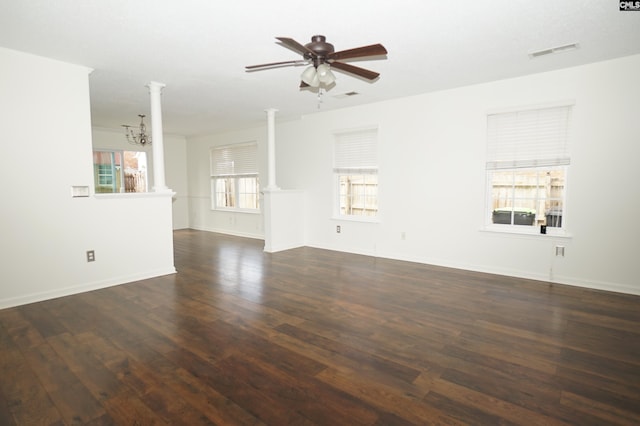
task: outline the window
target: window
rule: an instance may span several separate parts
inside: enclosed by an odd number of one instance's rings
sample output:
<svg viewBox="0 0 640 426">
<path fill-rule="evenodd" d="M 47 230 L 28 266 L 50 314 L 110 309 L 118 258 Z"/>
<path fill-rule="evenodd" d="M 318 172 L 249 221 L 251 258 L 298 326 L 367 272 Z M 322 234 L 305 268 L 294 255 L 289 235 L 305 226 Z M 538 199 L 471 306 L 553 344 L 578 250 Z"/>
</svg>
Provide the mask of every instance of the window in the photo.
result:
<svg viewBox="0 0 640 426">
<path fill-rule="evenodd" d="M 212 209 L 259 210 L 259 182 L 257 168 L 257 143 L 222 146 L 210 150 L 211 171 Z"/>
<path fill-rule="evenodd" d="M 570 162 L 568 151 L 568 136 L 571 106 L 562 106 L 550 108 L 529 110 L 489 115 L 487 123 L 487 162 L 488 206 L 487 223 L 505 228 L 520 229 L 527 227 L 533 228 L 542 225 L 555 229 L 564 227 L 563 215 L 565 204 L 567 172 Z"/>
<path fill-rule="evenodd" d="M 147 164 L 145 152 L 108 150 L 93 150 L 95 193 L 147 192 Z"/>
<path fill-rule="evenodd" d="M 341 133 L 335 135 L 334 152 L 334 173 L 337 190 L 337 215 L 341 217 L 376 217 L 378 213 L 378 167 L 377 144 L 377 128 Z"/>
</svg>

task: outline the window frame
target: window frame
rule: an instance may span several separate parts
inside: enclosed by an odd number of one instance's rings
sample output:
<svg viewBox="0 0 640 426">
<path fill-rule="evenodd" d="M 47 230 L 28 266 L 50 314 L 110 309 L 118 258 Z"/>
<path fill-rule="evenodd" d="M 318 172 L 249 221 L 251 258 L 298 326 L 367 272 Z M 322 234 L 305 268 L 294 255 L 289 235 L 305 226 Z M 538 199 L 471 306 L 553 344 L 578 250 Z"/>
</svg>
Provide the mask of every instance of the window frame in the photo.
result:
<svg viewBox="0 0 640 426">
<path fill-rule="evenodd" d="M 93 158 L 94 188 L 94 192 L 99 195 L 110 194 L 116 194 L 149 193 L 149 180 L 148 153 L 145 151 L 140 151 L 121 149 L 113 149 L 93 148 L 92 152 Z M 143 181 L 144 187 L 144 191 L 127 191 L 127 184 L 128 180 L 127 175 L 127 153 L 144 154 L 144 159 L 138 165 L 138 169 L 132 169 L 143 173 Z M 96 154 L 109 154 L 111 157 L 110 169 L 112 173 L 108 174 L 98 172 L 101 166 L 108 166 L 104 163 L 96 163 Z M 112 182 L 111 184 L 102 184 L 99 179 L 110 175 Z M 116 190 L 103 192 L 100 188 L 109 188 Z M 118 155 L 120 164 L 115 160 Z M 120 187 L 116 187 L 119 183 Z M 142 163 L 142 168 L 139 167 Z M 139 186 L 136 183 L 135 187 Z"/>
<path fill-rule="evenodd" d="M 259 174 L 257 169 L 258 155 L 258 147 L 257 142 L 247 142 L 210 147 L 210 206 L 211 210 L 232 212 L 253 213 L 261 213 L 260 190 L 260 185 Z M 227 191 L 223 192 L 218 191 L 218 183 L 223 180 L 231 180 L 233 190 L 229 191 L 233 199 L 234 206 L 222 205 L 218 202 L 218 194 L 227 194 Z M 241 195 L 251 194 L 255 199 L 256 208 L 239 207 Z M 255 192 L 241 192 L 241 181 L 244 179 L 251 179 L 255 188 Z M 225 158 L 233 163 L 230 167 L 222 162 L 220 157 L 216 158 L 217 153 L 221 153 Z M 246 148 L 250 148 L 249 152 L 240 152 Z M 240 162 L 237 168 L 235 162 Z"/>
<path fill-rule="evenodd" d="M 333 219 L 362 222 L 380 222 L 379 196 L 380 190 L 380 182 L 378 153 L 379 149 L 379 131 L 377 126 L 370 126 L 361 128 L 337 131 L 333 133 L 334 138 L 333 145 L 333 190 L 334 194 L 333 213 Z M 365 180 L 367 176 L 375 176 L 375 209 L 373 215 L 361 214 L 343 214 L 341 185 L 341 179 L 345 176 L 362 176 Z M 347 144 L 352 144 L 351 149 L 357 152 L 354 158 L 354 151 L 342 155 L 338 152 L 341 141 Z M 364 208 L 364 212 L 373 210 Z M 366 187 L 367 183 L 362 184 Z"/>
<path fill-rule="evenodd" d="M 547 235 L 560 236 L 569 236 L 566 226 L 567 208 L 567 191 L 569 176 L 569 166 L 560 166 L 544 167 L 523 168 L 512 168 L 486 171 L 486 206 L 484 210 L 485 218 L 484 229 L 490 231 L 523 234 L 528 234 L 537 235 L 541 233 L 537 217 L 541 217 L 536 208 L 536 216 L 532 225 L 521 225 L 513 223 L 507 224 L 493 222 L 493 214 L 494 210 L 493 186 L 492 173 L 499 172 L 535 171 L 542 172 L 549 170 L 555 170 L 562 169 L 564 173 L 564 184 L 562 197 L 560 198 L 562 206 L 561 222 L 562 226 L 549 226 L 548 222 L 545 230 Z M 512 202 L 513 211 L 524 211 L 517 208 L 517 200 L 527 199 L 527 197 L 520 197 L 512 196 L 510 198 Z M 546 200 L 546 197 L 537 196 L 528 198 L 538 205 Z M 548 210 L 545 209 L 544 216 L 546 216 Z M 549 200 L 555 200 L 559 197 L 554 197 Z M 515 221 L 513 215 L 511 221 Z"/>
<path fill-rule="evenodd" d="M 526 225 L 516 224 L 513 215 L 509 224 L 499 223 L 494 223 L 493 219 L 494 205 L 494 197 L 493 174 L 497 172 L 543 172 L 562 169 L 564 173 L 564 183 L 560 200 L 562 206 L 561 221 L 561 226 L 552 226 L 546 225 L 544 234 L 559 237 L 570 237 L 567 227 L 567 205 L 569 182 L 570 160 L 570 153 L 568 148 L 570 140 L 571 120 L 574 104 L 573 100 L 555 103 L 487 112 L 487 165 L 485 171 L 485 205 L 483 209 L 483 230 L 497 232 L 516 234 L 535 235 L 543 234 L 540 224 L 537 219 L 542 213 L 546 219 L 547 211 L 541 212 L 536 211 L 536 216 L 532 225 Z M 493 115 L 535 112 L 544 112 L 544 110 L 561 109 L 566 109 L 567 117 L 563 124 L 565 133 L 564 138 L 559 142 L 557 158 L 548 157 L 538 155 L 534 158 L 522 160 L 515 157 L 504 161 L 496 161 L 495 156 L 490 153 L 489 117 Z M 529 199 L 534 200 L 537 206 L 547 198 L 538 195 Z M 524 199 L 528 197 L 517 197 L 513 194 L 511 200 L 513 209 L 517 199 Z M 538 184 L 535 192 L 539 191 L 540 185 Z M 545 147 L 540 151 L 544 152 L 549 147 Z"/>
<path fill-rule="evenodd" d="M 379 209 L 378 205 L 379 195 L 379 177 L 378 173 L 334 173 L 334 188 L 336 188 L 335 217 L 340 219 L 370 222 L 375 222 L 379 221 Z M 342 187 L 341 177 L 361 177 L 365 179 L 371 176 L 375 176 L 375 203 L 375 209 L 370 209 L 366 208 L 367 204 L 365 200 L 365 207 L 361 209 L 364 211 L 373 211 L 376 213 L 371 215 L 363 214 L 343 214 L 341 213 L 343 209 L 341 203 L 343 195 L 341 191 Z M 365 182 L 360 185 L 365 186 L 365 193 L 363 196 L 366 198 L 372 196 L 367 194 L 366 187 L 372 183 Z"/>
</svg>

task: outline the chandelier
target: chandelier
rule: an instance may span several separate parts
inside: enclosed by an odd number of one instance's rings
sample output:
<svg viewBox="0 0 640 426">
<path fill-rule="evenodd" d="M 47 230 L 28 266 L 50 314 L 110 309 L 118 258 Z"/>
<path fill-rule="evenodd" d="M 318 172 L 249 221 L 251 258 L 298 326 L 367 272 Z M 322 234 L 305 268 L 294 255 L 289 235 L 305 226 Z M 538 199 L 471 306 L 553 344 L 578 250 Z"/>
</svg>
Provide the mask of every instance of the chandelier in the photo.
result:
<svg viewBox="0 0 640 426">
<path fill-rule="evenodd" d="M 130 128 L 134 126 L 126 125 L 122 125 L 122 127 L 125 127 L 125 135 L 129 143 L 142 146 L 151 145 L 151 136 L 146 134 L 146 126 L 144 123 L 144 119 L 145 115 L 139 114 L 140 119 L 141 119 L 138 131 L 135 133 L 133 129 Z"/>
</svg>

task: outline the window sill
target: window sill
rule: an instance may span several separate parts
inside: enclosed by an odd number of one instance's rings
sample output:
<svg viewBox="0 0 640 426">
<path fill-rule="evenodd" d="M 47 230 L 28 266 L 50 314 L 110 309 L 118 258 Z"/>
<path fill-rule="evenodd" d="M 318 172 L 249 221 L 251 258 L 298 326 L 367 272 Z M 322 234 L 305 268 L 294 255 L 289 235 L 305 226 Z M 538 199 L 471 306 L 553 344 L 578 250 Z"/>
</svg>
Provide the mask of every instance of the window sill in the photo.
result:
<svg viewBox="0 0 640 426">
<path fill-rule="evenodd" d="M 511 225 L 487 225 L 480 230 L 483 232 L 520 236 L 544 238 L 552 238 L 571 239 L 573 236 L 568 232 L 566 230 L 554 228 L 547 228 L 547 233 L 545 234 L 540 233 L 540 228 L 536 226 L 526 226 L 518 227 Z"/>
<path fill-rule="evenodd" d="M 172 191 L 165 192 L 157 192 L 119 193 L 97 193 L 93 195 L 97 199 L 115 199 L 148 198 L 164 197 L 168 196 L 172 197 L 177 194 Z"/>
<path fill-rule="evenodd" d="M 380 219 L 376 217 L 356 216 L 333 216 L 330 220 L 341 221 L 354 222 L 369 223 L 373 223 L 375 224 L 380 223 Z"/>
<path fill-rule="evenodd" d="M 262 211 L 260 210 L 246 209 L 240 209 L 220 208 L 211 208 L 211 211 L 223 212 L 228 213 L 234 213 L 251 214 L 258 215 L 262 213 Z"/>
</svg>

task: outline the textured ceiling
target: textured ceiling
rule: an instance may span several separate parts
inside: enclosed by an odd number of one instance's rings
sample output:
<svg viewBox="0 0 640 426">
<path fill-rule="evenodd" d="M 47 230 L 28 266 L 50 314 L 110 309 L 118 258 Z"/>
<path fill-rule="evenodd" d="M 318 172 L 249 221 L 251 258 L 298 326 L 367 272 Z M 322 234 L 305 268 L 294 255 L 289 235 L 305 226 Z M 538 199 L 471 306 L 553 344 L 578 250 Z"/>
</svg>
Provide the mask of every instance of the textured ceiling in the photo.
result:
<svg viewBox="0 0 640 426">
<path fill-rule="evenodd" d="M 166 133 L 189 136 L 217 132 L 265 123 L 265 108 L 278 108 L 278 121 L 327 110 L 556 69 L 640 53 L 640 12 L 620 12 L 616 0 L 505 0 L 452 2 L 423 0 L 369 1 L 324 0 L 309 7 L 298 0 L 237 0 L 226 2 L 207 0 L 0 0 L 0 46 L 94 68 L 90 81 L 93 126 L 117 129 L 122 123 L 137 124 L 137 113 L 149 114 L 149 96 L 145 85 L 150 81 L 163 82 L 163 121 Z M 323 96 L 319 106 L 318 95 L 298 88 L 302 67 L 281 68 L 245 73 L 244 65 L 300 59 L 298 55 L 276 43 L 275 36 L 292 37 L 304 45 L 315 34 L 323 34 L 337 51 L 381 42 L 389 52 L 386 60 L 360 61 L 353 64 L 382 73 L 378 81 L 370 83 L 336 71 L 337 84 Z M 530 59 L 528 52 L 579 42 L 578 50 Z M 358 96 L 340 96 L 355 90 Z"/>
</svg>

